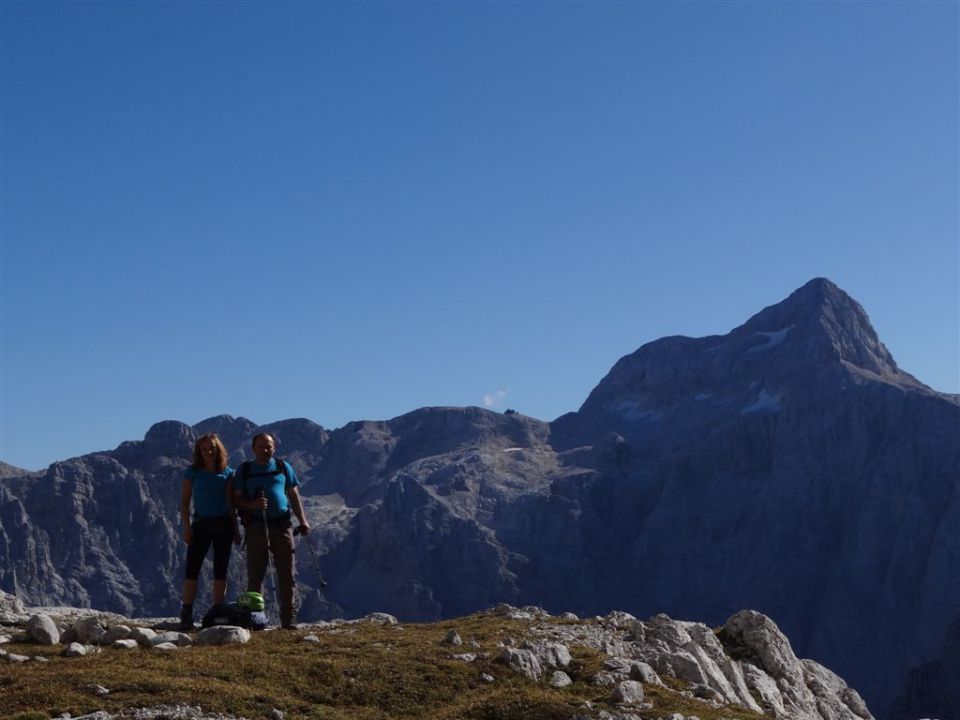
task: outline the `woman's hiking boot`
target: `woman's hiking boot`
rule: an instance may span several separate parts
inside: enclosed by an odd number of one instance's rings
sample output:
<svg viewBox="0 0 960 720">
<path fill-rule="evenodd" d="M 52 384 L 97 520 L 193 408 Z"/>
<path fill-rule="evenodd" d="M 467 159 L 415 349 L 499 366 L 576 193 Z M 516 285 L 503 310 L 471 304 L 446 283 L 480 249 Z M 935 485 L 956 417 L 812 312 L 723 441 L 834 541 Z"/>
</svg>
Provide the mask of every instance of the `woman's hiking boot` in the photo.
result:
<svg viewBox="0 0 960 720">
<path fill-rule="evenodd" d="M 193 610 L 192 605 L 183 605 L 180 615 L 180 621 L 178 627 L 178 631 L 183 632 L 191 631 L 194 629 L 193 616 Z"/>
</svg>

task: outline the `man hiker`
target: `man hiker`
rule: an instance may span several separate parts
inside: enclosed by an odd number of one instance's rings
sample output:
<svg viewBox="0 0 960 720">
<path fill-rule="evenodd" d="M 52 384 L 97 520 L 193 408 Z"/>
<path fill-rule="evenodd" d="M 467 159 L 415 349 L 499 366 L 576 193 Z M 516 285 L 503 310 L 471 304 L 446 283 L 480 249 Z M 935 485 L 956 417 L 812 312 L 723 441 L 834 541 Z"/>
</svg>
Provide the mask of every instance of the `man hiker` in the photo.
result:
<svg viewBox="0 0 960 720">
<path fill-rule="evenodd" d="M 299 522 L 301 534 L 309 534 L 310 526 L 306 520 L 298 489 L 299 481 L 294 470 L 287 462 L 274 458 L 275 440 L 269 433 L 259 433 L 253 438 L 252 447 L 255 459 L 241 464 L 232 480 L 236 507 L 241 511 L 246 529 L 246 552 L 248 583 L 248 591 L 261 592 L 268 565 L 268 547 L 273 561 L 281 627 L 287 629 L 295 629 L 293 600 L 294 590 L 294 539 L 291 520 L 291 509 Z"/>
</svg>

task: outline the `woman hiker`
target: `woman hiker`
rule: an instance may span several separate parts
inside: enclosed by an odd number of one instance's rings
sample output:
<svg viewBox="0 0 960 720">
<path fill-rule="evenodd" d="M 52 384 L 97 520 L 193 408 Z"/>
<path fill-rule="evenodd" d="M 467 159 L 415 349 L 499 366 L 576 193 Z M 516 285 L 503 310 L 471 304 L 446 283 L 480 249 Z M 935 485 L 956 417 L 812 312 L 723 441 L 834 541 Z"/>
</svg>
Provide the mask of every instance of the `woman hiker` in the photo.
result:
<svg viewBox="0 0 960 720">
<path fill-rule="evenodd" d="M 197 580 L 209 547 L 213 545 L 213 579 L 212 599 L 214 605 L 222 604 L 225 598 L 227 573 L 232 543 L 240 544 L 240 535 L 229 487 L 233 471 L 227 464 L 227 451 L 217 434 L 204 434 L 194 444 L 192 465 L 188 468 L 182 481 L 180 509 L 184 538 L 187 545 L 186 571 L 183 589 L 179 630 L 193 630 L 193 604 L 197 589 Z M 189 521 L 191 502 L 194 510 L 193 522 Z"/>
</svg>

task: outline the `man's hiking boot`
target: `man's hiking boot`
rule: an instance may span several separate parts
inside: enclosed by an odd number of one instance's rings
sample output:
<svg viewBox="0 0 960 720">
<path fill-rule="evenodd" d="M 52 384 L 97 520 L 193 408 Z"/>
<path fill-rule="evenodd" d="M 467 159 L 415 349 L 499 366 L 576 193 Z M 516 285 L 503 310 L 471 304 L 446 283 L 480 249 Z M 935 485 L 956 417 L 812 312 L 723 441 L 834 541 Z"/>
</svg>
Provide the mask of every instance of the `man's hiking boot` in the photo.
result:
<svg viewBox="0 0 960 720">
<path fill-rule="evenodd" d="M 298 624 L 293 621 L 294 620 L 287 618 L 289 619 L 281 619 L 281 629 L 288 630 L 298 630 L 299 628 Z"/>
<path fill-rule="evenodd" d="M 194 629 L 192 605 L 188 606 L 184 605 L 181 611 L 179 624 L 177 629 L 181 632 L 186 632 L 191 631 Z"/>
</svg>

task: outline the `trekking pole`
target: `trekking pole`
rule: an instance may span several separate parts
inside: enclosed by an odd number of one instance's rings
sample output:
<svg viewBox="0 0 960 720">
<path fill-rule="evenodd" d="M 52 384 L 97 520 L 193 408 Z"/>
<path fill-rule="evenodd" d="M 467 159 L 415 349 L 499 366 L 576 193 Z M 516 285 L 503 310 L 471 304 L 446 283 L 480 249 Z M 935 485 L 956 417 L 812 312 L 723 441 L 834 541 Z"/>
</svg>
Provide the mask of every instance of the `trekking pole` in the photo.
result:
<svg viewBox="0 0 960 720">
<path fill-rule="evenodd" d="M 266 509 L 261 511 L 265 536 L 267 555 L 267 561 L 268 567 L 271 563 L 272 551 Z M 275 562 L 273 562 L 273 591 L 275 606 L 275 610 L 279 619 L 280 610 L 278 596 L 278 580 Z M 257 499 L 265 497 L 265 489 L 261 487 L 257 489 L 256 495 Z"/>
<path fill-rule="evenodd" d="M 319 583 L 321 588 L 327 587 L 328 583 L 324 578 L 320 566 L 320 561 L 309 539 L 303 532 L 303 526 L 298 526 L 294 531 L 294 535 L 302 535 L 304 541 L 307 545 L 313 560 Z"/>
</svg>

